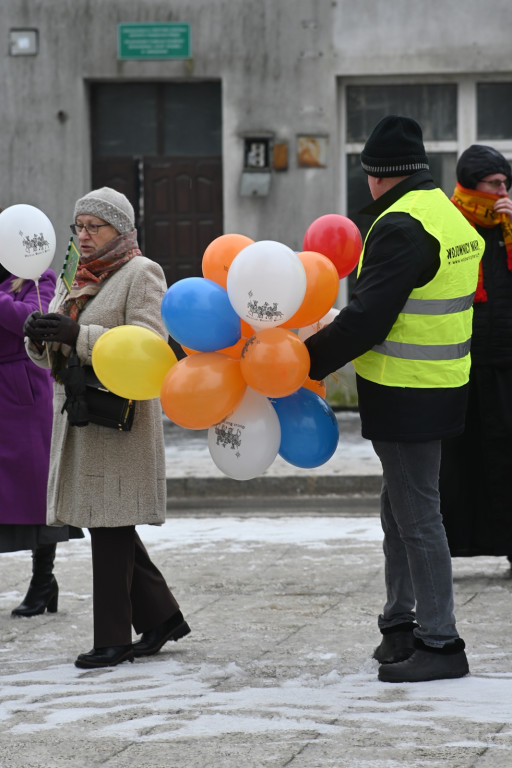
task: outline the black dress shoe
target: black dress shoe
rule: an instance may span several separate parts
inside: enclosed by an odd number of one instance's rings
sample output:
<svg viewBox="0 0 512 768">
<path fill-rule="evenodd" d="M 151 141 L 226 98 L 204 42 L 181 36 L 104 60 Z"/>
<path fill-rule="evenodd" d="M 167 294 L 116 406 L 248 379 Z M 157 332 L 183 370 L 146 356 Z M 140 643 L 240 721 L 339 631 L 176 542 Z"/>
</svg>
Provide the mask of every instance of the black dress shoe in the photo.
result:
<svg viewBox="0 0 512 768">
<path fill-rule="evenodd" d="M 134 662 L 134 656 L 133 647 L 131 643 L 130 645 L 115 646 L 98 648 L 94 648 L 87 653 L 80 654 L 75 661 L 75 666 L 82 668 L 94 668 L 115 666 L 124 661 Z"/>
<path fill-rule="evenodd" d="M 169 641 L 176 641 L 190 633 L 190 628 L 180 611 L 178 611 L 166 621 L 154 629 L 143 633 L 141 639 L 133 645 L 134 656 L 138 657 L 154 655 L 161 649 L 163 645 Z"/>
</svg>

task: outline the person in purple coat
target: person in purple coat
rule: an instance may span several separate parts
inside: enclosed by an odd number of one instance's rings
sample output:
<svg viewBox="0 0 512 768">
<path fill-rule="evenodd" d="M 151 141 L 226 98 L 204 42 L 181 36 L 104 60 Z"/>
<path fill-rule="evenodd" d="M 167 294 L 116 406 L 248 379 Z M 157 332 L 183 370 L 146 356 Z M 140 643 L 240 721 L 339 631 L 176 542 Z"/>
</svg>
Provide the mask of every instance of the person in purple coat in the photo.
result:
<svg viewBox="0 0 512 768">
<path fill-rule="evenodd" d="M 32 576 L 26 596 L 20 605 L 13 609 L 12 615 L 28 617 L 47 612 L 56 612 L 58 605 L 58 586 L 53 570 L 57 542 L 84 536 L 81 529 L 67 527 L 50 527 L 46 525 L 46 498 L 52 418 L 52 387 L 49 373 L 35 365 L 25 352 L 23 327 L 27 318 L 32 312 L 40 310 L 35 281 L 15 277 L 0 264 L 0 553 L 32 549 Z M 45 313 L 56 285 L 56 277 L 53 271 L 47 269 L 38 280 L 42 309 Z"/>
</svg>

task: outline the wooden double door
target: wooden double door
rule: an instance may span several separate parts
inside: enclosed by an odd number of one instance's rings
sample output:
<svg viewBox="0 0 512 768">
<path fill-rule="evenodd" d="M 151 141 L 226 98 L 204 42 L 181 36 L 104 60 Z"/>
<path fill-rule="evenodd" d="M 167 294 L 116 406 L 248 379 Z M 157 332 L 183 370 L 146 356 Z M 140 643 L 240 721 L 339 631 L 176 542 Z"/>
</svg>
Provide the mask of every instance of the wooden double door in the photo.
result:
<svg viewBox="0 0 512 768">
<path fill-rule="evenodd" d="M 125 194 L 134 206 L 140 245 L 143 253 L 160 264 L 164 270 L 168 286 L 184 277 L 201 276 L 202 257 L 208 244 L 223 232 L 222 161 L 220 157 L 125 157 L 99 158 L 94 161 L 92 177 L 93 187 L 110 186 Z"/>
</svg>

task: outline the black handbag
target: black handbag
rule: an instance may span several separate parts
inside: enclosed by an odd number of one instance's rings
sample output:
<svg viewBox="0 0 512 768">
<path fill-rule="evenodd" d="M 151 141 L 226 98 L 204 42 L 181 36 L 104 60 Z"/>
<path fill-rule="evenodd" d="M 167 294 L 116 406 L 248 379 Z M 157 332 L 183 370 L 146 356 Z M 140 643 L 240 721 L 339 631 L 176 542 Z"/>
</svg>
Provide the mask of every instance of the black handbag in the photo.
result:
<svg viewBox="0 0 512 768">
<path fill-rule="evenodd" d="M 130 431 L 133 423 L 135 408 L 135 400 L 123 398 L 106 389 L 96 376 L 92 367 L 87 365 L 83 367 L 85 374 L 85 396 L 88 413 L 88 418 L 90 422 L 103 426 L 117 429 L 121 431 Z"/>
<path fill-rule="evenodd" d="M 131 431 L 135 410 L 135 401 L 117 395 L 106 389 L 96 376 L 92 367 L 88 365 L 81 366 L 77 354 L 72 354 L 68 360 L 67 367 L 61 372 L 60 377 L 65 388 L 66 400 L 61 412 L 66 410 L 70 426 L 86 426 L 91 422 L 105 427 L 112 428 L 122 431 Z"/>
</svg>

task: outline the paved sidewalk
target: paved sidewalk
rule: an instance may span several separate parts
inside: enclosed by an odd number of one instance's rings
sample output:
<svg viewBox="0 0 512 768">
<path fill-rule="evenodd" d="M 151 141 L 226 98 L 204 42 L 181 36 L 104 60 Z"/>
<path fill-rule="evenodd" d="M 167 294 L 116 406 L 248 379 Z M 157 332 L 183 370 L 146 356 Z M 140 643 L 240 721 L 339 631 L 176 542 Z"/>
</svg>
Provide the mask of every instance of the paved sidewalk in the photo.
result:
<svg viewBox="0 0 512 768">
<path fill-rule="evenodd" d="M 512 764 L 512 639 L 508 624 L 512 594 L 511 568 L 505 558 L 460 558 L 453 561 L 456 610 L 459 630 L 466 642 L 471 674 L 463 679 L 399 685 L 380 683 L 372 653 L 379 640 L 376 620 L 384 599 L 382 536 L 378 514 L 379 467 L 369 442 L 360 439 L 358 414 L 340 413 L 340 447 L 325 466 L 305 472 L 277 459 L 261 480 L 239 483 L 224 477 L 211 462 L 205 432 L 190 432 L 166 423 L 169 506 L 165 526 L 141 526 L 138 530 L 152 557 L 169 582 L 193 631 L 187 638 L 165 646 L 158 655 L 113 668 L 85 671 L 73 667 L 75 657 L 92 646 L 90 537 L 57 545 L 56 575 L 60 585 L 59 612 L 28 619 L 11 619 L 10 610 L 22 599 L 30 577 L 30 553 L 4 554 L 0 559 L 0 768 L 301 768 L 509 768 Z M 225 495 L 233 483 L 238 492 Z"/>
<path fill-rule="evenodd" d="M 168 494 L 170 498 L 225 496 L 288 496 L 367 494 L 379 494 L 381 480 L 381 468 L 370 441 L 361 438 L 359 413 L 351 411 L 340 411 L 336 413 L 340 435 L 337 450 L 330 460 L 319 467 L 308 469 L 298 468 L 287 463 L 279 456 L 262 476 L 246 481 L 233 480 L 222 473 L 213 462 L 208 449 L 208 430 L 189 430 L 178 426 L 164 417 L 164 429 L 166 445 L 166 462 Z"/>
<path fill-rule="evenodd" d="M 474 558 L 454 561 L 456 607 L 459 629 L 467 644 L 471 675 L 463 679 L 399 685 L 379 683 L 372 652 L 379 639 L 375 621 L 383 600 L 381 533 L 378 517 L 351 516 L 347 500 L 344 516 L 304 515 L 299 503 L 291 516 L 267 501 L 268 516 L 208 516 L 207 502 L 201 507 L 201 517 L 177 511 L 162 527 L 141 526 L 140 533 L 154 559 L 168 579 L 193 630 L 180 642 L 166 645 L 158 655 L 109 669 L 84 671 L 73 666 L 76 655 L 92 646 L 91 584 L 89 539 L 58 545 L 56 573 L 61 588 L 59 612 L 28 619 L 11 619 L 10 610 L 21 599 L 29 580 L 29 553 L 12 553 L 0 557 L 0 655 L 0 764 L 2 768 L 317 768 L 507 768 L 512 765 L 512 642 L 509 628 L 512 582 L 505 558 Z"/>
</svg>

